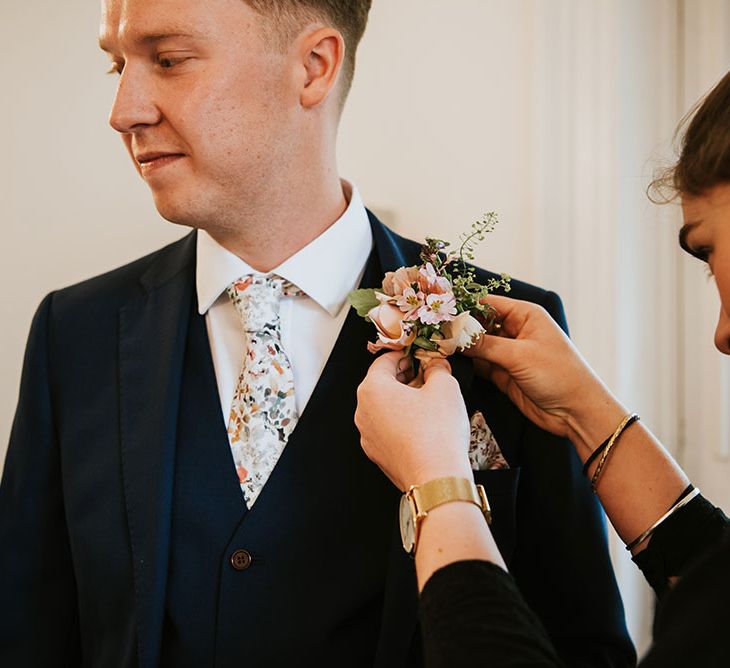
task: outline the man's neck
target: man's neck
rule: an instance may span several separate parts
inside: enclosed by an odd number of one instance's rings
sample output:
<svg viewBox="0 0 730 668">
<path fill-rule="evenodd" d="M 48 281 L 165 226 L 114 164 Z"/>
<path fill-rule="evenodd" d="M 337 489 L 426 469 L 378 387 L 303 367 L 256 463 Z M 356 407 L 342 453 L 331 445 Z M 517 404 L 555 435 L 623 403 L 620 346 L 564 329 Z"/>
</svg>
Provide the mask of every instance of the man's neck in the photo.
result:
<svg viewBox="0 0 730 668">
<path fill-rule="evenodd" d="M 248 209 L 244 220 L 240 226 L 208 229 L 208 233 L 221 245 L 242 259 L 256 271 L 269 272 L 310 243 L 340 218 L 349 204 L 336 171 L 328 178 L 319 180 L 315 187 L 286 188 L 286 192 L 270 193 L 259 210 Z"/>
</svg>

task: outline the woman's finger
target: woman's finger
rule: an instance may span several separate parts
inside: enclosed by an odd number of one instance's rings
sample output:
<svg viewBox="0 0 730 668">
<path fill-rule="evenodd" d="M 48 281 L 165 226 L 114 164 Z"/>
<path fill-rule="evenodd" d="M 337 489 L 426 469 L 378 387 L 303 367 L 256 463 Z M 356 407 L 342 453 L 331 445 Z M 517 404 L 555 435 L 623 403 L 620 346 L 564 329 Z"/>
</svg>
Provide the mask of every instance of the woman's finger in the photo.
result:
<svg viewBox="0 0 730 668">
<path fill-rule="evenodd" d="M 422 387 L 438 385 L 446 381 L 451 382 L 455 380 L 451 373 L 451 367 L 448 361 L 444 358 L 434 358 L 421 362 L 424 369 L 424 377 L 423 375 L 424 384 Z"/>
<path fill-rule="evenodd" d="M 522 342 L 516 339 L 507 338 L 495 335 L 483 334 L 477 341 L 463 351 L 464 356 L 476 358 L 506 368 L 511 368 L 514 364 L 515 360 L 519 358 L 519 352 Z"/>
<path fill-rule="evenodd" d="M 497 295 L 490 295 L 479 300 L 483 304 L 487 304 L 495 308 L 498 312 L 501 325 L 501 332 L 511 338 L 516 338 L 522 329 L 526 320 L 532 312 L 540 307 L 532 303 Z"/>
<path fill-rule="evenodd" d="M 369 368 L 368 375 L 379 378 L 384 377 L 389 377 L 396 378 L 399 373 L 402 373 L 401 362 L 403 358 L 403 352 L 394 351 L 377 356 Z"/>
</svg>

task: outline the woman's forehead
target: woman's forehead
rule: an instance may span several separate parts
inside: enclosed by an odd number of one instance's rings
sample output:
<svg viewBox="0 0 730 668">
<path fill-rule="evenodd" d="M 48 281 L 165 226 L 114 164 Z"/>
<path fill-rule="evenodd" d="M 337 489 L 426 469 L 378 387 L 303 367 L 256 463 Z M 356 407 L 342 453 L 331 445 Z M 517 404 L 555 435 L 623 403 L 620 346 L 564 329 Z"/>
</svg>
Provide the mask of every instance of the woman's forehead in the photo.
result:
<svg viewBox="0 0 730 668">
<path fill-rule="evenodd" d="M 724 216 L 730 213 L 730 183 L 723 183 L 717 185 L 702 195 L 698 196 L 682 196 L 682 207 L 685 223 L 689 225 L 699 224 L 706 220 L 715 218 L 719 216 Z"/>
</svg>

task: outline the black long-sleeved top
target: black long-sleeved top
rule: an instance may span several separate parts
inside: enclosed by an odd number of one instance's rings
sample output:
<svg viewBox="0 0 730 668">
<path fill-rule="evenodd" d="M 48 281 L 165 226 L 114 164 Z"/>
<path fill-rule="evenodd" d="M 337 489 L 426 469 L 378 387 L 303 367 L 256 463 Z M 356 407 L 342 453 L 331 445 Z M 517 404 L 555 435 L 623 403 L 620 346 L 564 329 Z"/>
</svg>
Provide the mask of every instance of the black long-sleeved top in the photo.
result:
<svg viewBox="0 0 730 668">
<path fill-rule="evenodd" d="M 666 520 L 653 534 L 648 547 L 633 558 L 660 599 L 654 626 L 654 644 L 640 665 L 644 668 L 675 666 L 730 667 L 730 520 L 703 497 L 698 496 Z M 556 667 L 562 664 L 538 619 L 524 601 L 511 576 L 492 563 L 483 561 L 463 561 L 449 565 L 434 573 L 425 586 L 421 598 L 421 618 L 427 668 L 490 667 Z M 680 577 L 678 583 L 670 589 L 669 577 Z"/>
</svg>

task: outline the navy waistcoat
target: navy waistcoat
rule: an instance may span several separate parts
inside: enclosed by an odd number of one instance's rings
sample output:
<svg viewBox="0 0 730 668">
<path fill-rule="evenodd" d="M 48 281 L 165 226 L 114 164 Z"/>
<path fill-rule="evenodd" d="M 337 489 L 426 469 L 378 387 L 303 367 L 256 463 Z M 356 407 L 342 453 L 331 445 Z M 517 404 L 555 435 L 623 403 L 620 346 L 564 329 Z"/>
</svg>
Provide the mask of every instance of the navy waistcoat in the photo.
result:
<svg viewBox="0 0 730 668">
<path fill-rule="evenodd" d="M 193 306 L 188 331 L 181 388 L 172 508 L 171 546 L 162 645 L 162 665 L 185 667 L 373 665 L 383 614 L 383 600 L 399 492 L 362 453 L 353 419 L 357 385 L 372 359 L 364 348 L 359 329 L 372 327 L 351 312 L 319 382 L 276 467 L 252 510 L 248 512 L 235 472 L 219 401 L 204 319 Z M 242 550 L 253 559 L 242 571 L 233 567 L 231 555 Z"/>
</svg>

